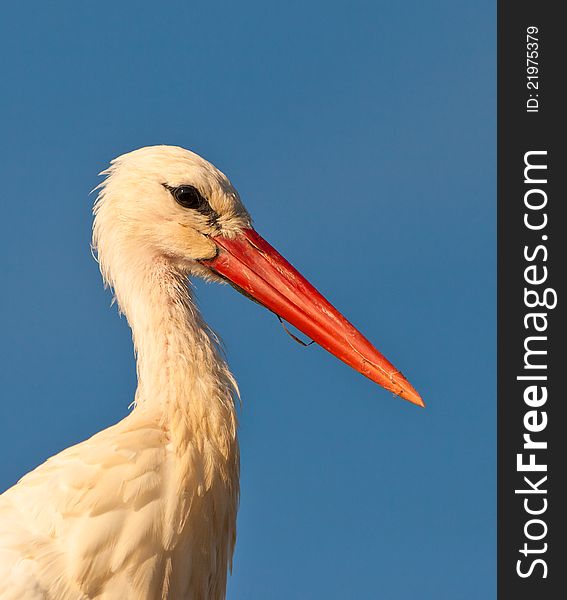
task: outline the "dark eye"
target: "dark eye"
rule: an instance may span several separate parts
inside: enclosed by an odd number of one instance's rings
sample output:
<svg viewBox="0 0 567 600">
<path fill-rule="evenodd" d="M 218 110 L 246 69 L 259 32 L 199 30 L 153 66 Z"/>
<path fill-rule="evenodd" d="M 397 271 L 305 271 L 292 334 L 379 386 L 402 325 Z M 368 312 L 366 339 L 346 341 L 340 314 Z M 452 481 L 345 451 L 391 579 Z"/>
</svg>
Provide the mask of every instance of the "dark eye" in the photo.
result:
<svg viewBox="0 0 567 600">
<path fill-rule="evenodd" d="M 211 225 L 215 225 L 219 216 L 211 207 L 207 201 L 194 186 L 188 185 L 173 187 L 163 183 L 162 185 L 171 193 L 177 203 L 184 208 L 195 210 L 208 218 Z"/>
<path fill-rule="evenodd" d="M 170 190 L 178 204 L 179 204 L 185 208 L 194 209 L 199 209 L 208 204 L 195 187 L 186 185 L 184 185 Z"/>
</svg>

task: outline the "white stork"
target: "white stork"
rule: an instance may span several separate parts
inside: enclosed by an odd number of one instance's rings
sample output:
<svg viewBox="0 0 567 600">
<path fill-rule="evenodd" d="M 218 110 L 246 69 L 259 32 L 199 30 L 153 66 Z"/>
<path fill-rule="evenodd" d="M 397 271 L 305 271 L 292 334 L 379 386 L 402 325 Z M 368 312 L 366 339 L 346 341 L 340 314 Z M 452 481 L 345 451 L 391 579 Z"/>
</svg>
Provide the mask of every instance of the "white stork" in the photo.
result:
<svg viewBox="0 0 567 600">
<path fill-rule="evenodd" d="M 121 600 L 168 599 L 213 600 L 225 598 L 227 574 L 233 554 L 239 487 L 239 454 L 235 406 L 236 384 L 218 349 L 216 337 L 204 323 L 186 283 L 190 275 L 228 283 L 290 323 L 346 363 L 395 394 L 423 407 L 419 394 L 393 366 L 279 254 L 251 227 L 251 218 L 226 176 L 198 155 L 178 147 L 156 146 L 143 148 L 116 158 L 106 172 L 95 207 L 93 242 L 105 282 L 113 288 L 119 306 L 131 325 L 137 358 L 138 385 L 134 409 L 122 421 L 47 460 L 0 496 L 0 599 L 5 600 Z"/>
</svg>

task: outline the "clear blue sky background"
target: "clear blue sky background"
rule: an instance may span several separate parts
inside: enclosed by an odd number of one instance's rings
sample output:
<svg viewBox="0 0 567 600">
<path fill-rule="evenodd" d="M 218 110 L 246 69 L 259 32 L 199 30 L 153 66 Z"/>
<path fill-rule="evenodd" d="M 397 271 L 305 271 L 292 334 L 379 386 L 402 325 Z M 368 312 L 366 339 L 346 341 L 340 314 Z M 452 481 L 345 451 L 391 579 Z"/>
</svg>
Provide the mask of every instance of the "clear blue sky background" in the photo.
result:
<svg viewBox="0 0 567 600">
<path fill-rule="evenodd" d="M 275 317 L 226 287 L 198 284 L 198 295 L 207 319 L 225 340 L 229 361 L 241 387 L 242 495 L 234 573 L 229 582 L 230 599 L 302 599 L 473 600 L 495 596 L 495 6 L 490 1 L 335 2 L 97 2 L 10 2 L 3 7 L 0 29 L 1 92 L 0 347 L 1 489 L 46 458 L 124 417 L 136 386 L 129 328 L 111 304 L 89 250 L 92 197 L 88 195 L 111 157 L 138 147 L 158 143 L 178 144 L 199 152 L 229 174 L 255 219 L 257 229 L 306 274 L 410 379 L 429 404 L 424 411 L 393 397 L 315 346 L 301 349 L 282 330 Z"/>
</svg>

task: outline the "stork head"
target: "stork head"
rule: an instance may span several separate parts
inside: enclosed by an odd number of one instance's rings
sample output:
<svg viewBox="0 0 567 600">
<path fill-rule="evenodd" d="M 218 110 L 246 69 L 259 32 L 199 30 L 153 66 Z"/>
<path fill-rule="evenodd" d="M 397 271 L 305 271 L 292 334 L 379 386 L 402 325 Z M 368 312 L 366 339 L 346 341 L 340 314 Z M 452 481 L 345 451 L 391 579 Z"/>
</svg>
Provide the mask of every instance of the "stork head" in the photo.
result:
<svg viewBox="0 0 567 600">
<path fill-rule="evenodd" d="M 225 175 L 201 157 L 182 148 L 169 146 L 152 146 L 133 151 L 114 160 L 105 175 L 94 210 L 95 216 L 93 240 L 105 281 L 117 289 L 118 274 L 136 272 L 138 266 L 157 263 L 184 275 L 194 274 L 209 279 L 228 282 L 239 291 L 267 308 L 296 327 L 337 357 L 383 387 L 416 404 L 424 406 L 420 396 L 402 374 L 289 263 L 252 228 L 251 220 L 236 191 Z"/>
<path fill-rule="evenodd" d="M 243 228 L 250 227 L 251 220 L 238 195 L 226 176 L 207 161 L 196 154 L 179 147 L 169 146 L 152 146 L 142 148 L 116 158 L 102 175 L 107 175 L 94 208 L 95 220 L 93 239 L 105 277 L 114 285 L 113 262 L 125 254 L 132 267 L 132 260 L 145 261 L 160 257 L 165 258 L 174 266 L 189 273 L 208 274 L 200 265 L 200 260 L 213 258 L 217 253 L 217 246 L 211 239 L 218 234 L 235 237 Z"/>
</svg>

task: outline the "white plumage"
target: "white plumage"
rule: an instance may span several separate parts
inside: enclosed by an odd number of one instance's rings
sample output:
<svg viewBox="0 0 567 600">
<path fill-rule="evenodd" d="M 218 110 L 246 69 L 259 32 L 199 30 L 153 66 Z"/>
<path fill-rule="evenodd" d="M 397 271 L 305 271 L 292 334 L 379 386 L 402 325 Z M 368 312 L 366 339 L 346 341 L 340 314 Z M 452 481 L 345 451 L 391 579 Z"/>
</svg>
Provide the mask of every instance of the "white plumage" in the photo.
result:
<svg viewBox="0 0 567 600">
<path fill-rule="evenodd" d="M 137 358 L 138 385 L 134 409 L 121 422 L 47 460 L 0 497 L 0 596 L 1 600 L 166 599 L 217 600 L 225 597 L 227 571 L 234 550 L 239 484 L 239 457 L 235 405 L 236 385 L 217 347 L 216 338 L 203 322 L 186 283 L 188 275 L 197 275 L 216 280 L 232 279 L 239 289 L 296 324 L 338 357 L 399 394 L 420 405 L 418 393 L 377 351 L 357 350 L 354 334 L 348 328 L 348 345 L 336 332 L 347 326 L 309 289 L 303 279 L 251 230 L 250 217 L 227 178 L 208 162 L 182 148 L 159 146 L 139 149 L 116 159 L 108 170 L 96 203 L 93 241 L 104 279 L 113 288 L 119 306 L 131 325 Z M 286 294 L 308 315 L 304 296 L 315 303 L 308 323 L 320 321 L 317 331 L 302 323 L 282 294 Z M 230 266 L 238 254 L 257 253 L 263 279 L 254 279 L 244 263 Z M 324 327 L 334 330 L 335 341 L 325 338 Z M 262 291 L 267 280 L 274 286 Z"/>
<path fill-rule="evenodd" d="M 248 217 L 227 179 L 206 161 L 182 149 L 161 147 L 141 149 L 114 161 L 95 207 L 94 243 L 105 279 L 114 289 L 118 303 L 132 327 L 137 359 L 139 381 L 135 409 L 121 422 L 48 460 L 0 497 L 0 597 L 8 599 L 62 599 L 224 598 L 227 568 L 234 548 L 239 464 L 234 401 L 235 384 L 215 344 L 215 338 L 202 321 L 185 282 L 191 269 L 202 270 L 187 257 L 214 255 L 208 239 L 198 239 L 192 227 L 207 228 L 203 218 L 176 205 L 161 183 L 198 185 L 223 215 L 226 229 L 249 224 Z"/>
</svg>

